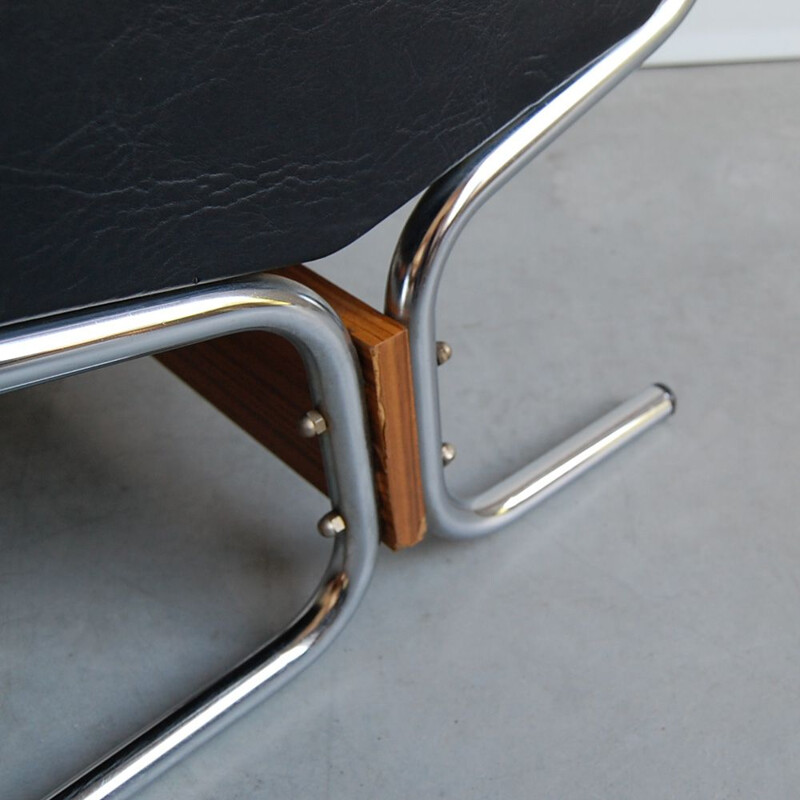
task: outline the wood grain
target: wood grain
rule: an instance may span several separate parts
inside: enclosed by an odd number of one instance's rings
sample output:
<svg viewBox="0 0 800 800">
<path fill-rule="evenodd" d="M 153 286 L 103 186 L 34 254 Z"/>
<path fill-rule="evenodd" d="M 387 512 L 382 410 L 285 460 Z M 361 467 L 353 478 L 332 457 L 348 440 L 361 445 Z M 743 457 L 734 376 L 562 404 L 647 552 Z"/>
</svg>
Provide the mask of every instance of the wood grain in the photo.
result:
<svg viewBox="0 0 800 800">
<path fill-rule="evenodd" d="M 341 318 L 353 340 L 362 370 L 372 444 L 372 452 L 381 523 L 381 538 L 393 551 L 413 546 L 425 536 L 425 522 L 410 361 L 408 334 L 405 328 L 302 265 L 275 271 L 312 289 L 328 301 Z M 164 353 L 156 358 L 239 426 L 321 491 L 326 492 L 326 483 L 318 441 L 298 435 L 298 421 L 312 407 L 303 363 L 293 346 L 281 337 L 261 332 L 248 332 L 221 338 Z"/>
</svg>

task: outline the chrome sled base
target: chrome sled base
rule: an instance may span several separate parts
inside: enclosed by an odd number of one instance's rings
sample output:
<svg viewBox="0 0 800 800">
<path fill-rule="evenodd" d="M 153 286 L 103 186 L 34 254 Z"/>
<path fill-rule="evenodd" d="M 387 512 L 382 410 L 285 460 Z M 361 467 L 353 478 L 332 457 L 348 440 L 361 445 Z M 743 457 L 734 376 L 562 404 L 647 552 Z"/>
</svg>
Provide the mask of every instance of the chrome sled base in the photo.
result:
<svg viewBox="0 0 800 800">
<path fill-rule="evenodd" d="M 379 540 L 375 493 L 360 372 L 350 339 L 337 315 L 314 292 L 288 279 L 268 274 L 93 309 L 0 330 L 0 393 L 135 358 L 246 330 L 266 330 L 291 340 L 305 361 L 316 415 L 305 420 L 310 432 L 319 434 L 332 509 L 320 522 L 320 531 L 332 539 L 332 556 L 314 595 L 287 628 L 227 674 L 53 794 L 49 800 L 102 800 L 128 796 L 204 741 L 284 685 L 321 654 L 349 620 L 364 593 L 374 567 Z M 386 298 L 386 313 L 408 326 L 427 520 L 432 532 L 452 539 L 468 539 L 495 532 L 672 413 L 676 404 L 672 392 L 661 384 L 653 385 L 506 480 L 475 497 L 454 497 L 445 485 L 444 465 L 454 457 L 453 447 L 442 443 L 437 369 L 452 353 L 436 336 L 435 310 L 439 283 L 451 249 L 472 214 L 498 188 L 657 48 L 688 12 L 694 0 L 664 0 L 645 24 L 501 132 L 430 188 L 422 198 L 403 231 L 390 269 Z"/>
</svg>

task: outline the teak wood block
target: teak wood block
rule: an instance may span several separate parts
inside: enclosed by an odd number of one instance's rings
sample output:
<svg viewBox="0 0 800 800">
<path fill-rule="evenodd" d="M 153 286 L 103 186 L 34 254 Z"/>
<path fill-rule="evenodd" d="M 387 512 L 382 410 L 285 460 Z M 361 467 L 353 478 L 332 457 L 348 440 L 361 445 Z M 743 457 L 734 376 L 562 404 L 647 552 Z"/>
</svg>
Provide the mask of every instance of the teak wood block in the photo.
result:
<svg viewBox="0 0 800 800">
<path fill-rule="evenodd" d="M 335 309 L 349 331 L 359 358 L 364 381 L 381 526 L 381 540 L 395 551 L 418 544 L 426 532 L 410 361 L 408 333 L 405 328 L 302 265 L 275 271 L 316 291 Z M 318 439 L 302 438 L 297 424 L 312 406 L 304 366 L 298 353 L 290 343 L 274 334 L 247 332 L 204 342 L 158 355 L 159 360 L 192 388 L 321 491 L 327 491 Z"/>
</svg>

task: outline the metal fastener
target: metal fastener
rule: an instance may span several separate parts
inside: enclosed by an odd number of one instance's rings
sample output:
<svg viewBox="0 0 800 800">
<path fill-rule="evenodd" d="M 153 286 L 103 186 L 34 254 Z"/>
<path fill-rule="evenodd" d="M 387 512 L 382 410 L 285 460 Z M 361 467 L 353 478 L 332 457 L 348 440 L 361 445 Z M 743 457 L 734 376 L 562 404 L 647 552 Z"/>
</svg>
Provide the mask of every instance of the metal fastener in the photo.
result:
<svg viewBox="0 0 800 800">
<path fill-rule="evenodd" d="M 317 526 L 320 534 L 326 538 L 331 538 L 343 532 L 346 528 L 346 524 L 344 519 L 338 511 L 332 510 L 322 517 L 319 521 Z"/>
<path fill-rule="evenodd" d="M 455 446 L 452 444 L 446 442 L 442 444 L 441 451 L 442 461 L 444 466 L 448 466 L 456 457 L 457 452 Z"/>
<path fill-rule="evenodd" d="M 438 341 L 436 344 L 436 350 L 437 364 L 440 366 L 449 361 L 453 353 L 452 347 L 446 341 Z"/>
<path fill-rule="evenodd" d="M 300 433 L 303 437 L 310 438 L 321 435 L 327 430 L 327 424 L 325 419 L 319 411 L 315 410 L 311 410 L 304 415 L 299 424 L 299 429 Z"/>
</svg>

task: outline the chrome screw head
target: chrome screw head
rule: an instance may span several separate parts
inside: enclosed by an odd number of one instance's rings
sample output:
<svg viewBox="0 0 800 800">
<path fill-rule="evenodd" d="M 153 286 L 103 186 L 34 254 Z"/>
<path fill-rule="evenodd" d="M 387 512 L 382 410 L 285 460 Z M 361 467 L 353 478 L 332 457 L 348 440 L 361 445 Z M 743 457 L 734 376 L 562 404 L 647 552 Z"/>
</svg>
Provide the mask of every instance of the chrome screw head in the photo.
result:
<svg viewBox="0 0 800 800">
<path fill-rule="evenodd" d="M 299 430 L 301 435 L 306 438 L 312 438 L 320 435 L 327 430 L 327 424 L 325 418 L 316 410 L 311 410 L 304 415 L 299 424 Z"/>
<path fill-rule="evenodd" d="M 445 467 L 452 463 L 456 457 L 457 453 L 455 446 L 452 444 L 446 442 L 442 444 L 441 450 L 442 462 Z"/>
<path fill-rule="evenodd" d="M 345 521 L 341 514 L 336 510 L 332 510 L 322 517 L 319 521 L 317 526 L 320 534 L 326 538 L 332 538 L 345 531 L 346 527 Z"/>
<path fill-rule="evenodd" d="M 446 342 L 442 341 L 438 341 L 436 344 L 436 352 L 437 364 L 440 366 L 449 361 L 453 353 L 452 347 Z"/>
</svg>

